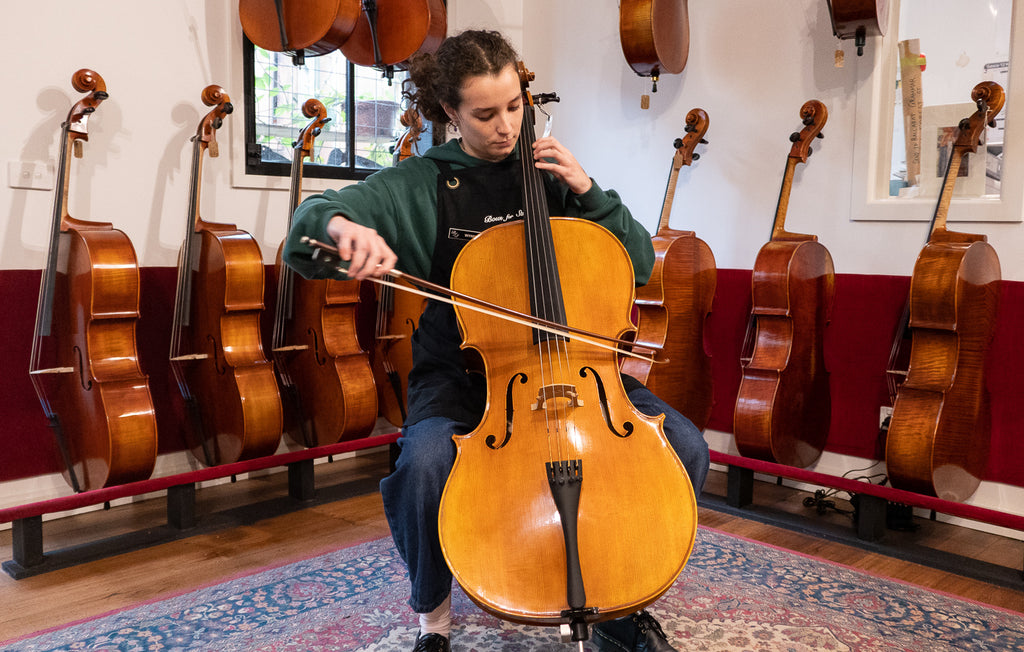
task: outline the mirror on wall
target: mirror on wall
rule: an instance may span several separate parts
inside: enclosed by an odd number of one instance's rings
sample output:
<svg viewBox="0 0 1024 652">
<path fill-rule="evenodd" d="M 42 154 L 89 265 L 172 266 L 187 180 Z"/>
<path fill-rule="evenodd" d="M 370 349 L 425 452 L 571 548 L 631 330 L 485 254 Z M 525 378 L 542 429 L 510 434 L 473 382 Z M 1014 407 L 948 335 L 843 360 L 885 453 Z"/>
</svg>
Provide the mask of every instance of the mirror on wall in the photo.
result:
<svg viewBox="0 0 1024 652">
<path fill-rule="evenodd" d="M 980 81 L 991 80 L 1008 89 L 1010 60 L 1012 0 L 900 0 L 898 7 L 898 29 L 896 35 L 895 80 L 889 194 L 891 198 L 936 198 L 939 192 L 960 121 L 978 110 L 970 98 L 970 91 Z M 1002 177 L 1003 147 L 1008 104 L 987 131 L 984 145 L 963 163 L 955 187 L 954 197 L 999 197 Z"/>
</svg>

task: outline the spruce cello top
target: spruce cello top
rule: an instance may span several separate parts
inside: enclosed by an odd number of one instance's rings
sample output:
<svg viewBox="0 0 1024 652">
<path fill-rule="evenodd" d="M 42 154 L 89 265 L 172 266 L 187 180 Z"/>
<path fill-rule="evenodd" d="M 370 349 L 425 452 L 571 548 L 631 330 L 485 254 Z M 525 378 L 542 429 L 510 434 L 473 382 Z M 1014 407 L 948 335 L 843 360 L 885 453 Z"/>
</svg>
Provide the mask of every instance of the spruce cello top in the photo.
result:
<svg viewBox="0 0 1024 652">
<path fill-rule="evenodd" d="M 518 622 L 543 625 L 569 624 L 577 641 L 588 623 L 629 614 L 658 598 L 679 575 L 692 549 L 696 526 L 694 493 L 683 467 L 665 439 L 659 420 L 638 413 L 625 396 L 615 354 L 574 339 L 496 320 L 455 307 L 466 347 L 476 350 L 485 362 L 489 405 L 476 431 L 455 438 L 457 455 L 443 495 L 439 517 L 440 546 L 456 579 L 478 605 L 499 617 Z M 525 220 L 489 227 L 461 250 L 451 276 L 451 289 L 556 322 L 616 337 L 630 330 L 634 280 L 631 263 L 620 242 L 607 231 L 585 220 L 550 217 L 542 178 L 531 157 L 522 157 Z M 530 153 L 534 141 L 533 98 L 525 89 L 530 74 L 522 68 L 524 112 L 519 148 Z M 615 523 L 616 536 L 608 536 L 608 523 Z"/>
<path fill-rule="evenodd" d="M 669 222 L 679 170 L 701 156 L 693 150 L 702 142 L 709 125 L 707 112 L 695 107 L 685 117 L 684 137 L 675 139 L 675 151 L 657 232 L 652 238 L 656 257 L 650 280 L 636 291 L 637 322 L 636 350 L 643 351 L 646 345 L 656 344 L 662 348 L 665 364 L 653 364 L 634 358 L 623 359 L 622 371 L 640 380 L 657 395 L 685 415 L 701 430 L 706 426 L 713 406 L 711 364 L 704 340 L 704 325 L 711 308 L 717 282 L 717 272 L 713 254 L 708 246 L 691 231 L 670 229 Z"/>
<path fill-rule="evenodd" d="M 331 279 L 309 280 L 298 275 L 282 262 L 283 242 L 278 250 L 275 268 L 278 289 L 273 332 L 273 353 L 279 380 L 289 405 L 286 431 L 294 440 L 308 447 L 324 445 L 368 435 L 374 426 L 378 410 L 374 380 L 367 355 L 360 346 L 356 331 L 356 309 L 360 293 L 360 281 Z M 329 121 L 326 108 L 319 100 L 311 98 L 303 104 L 303 114 L 312 120 L 302 130 L 294 148 L 288 227 L 290 231 L 294 211 L 300 202 L 304 159 L 313 159 L 315 138 Z"/>
<path fill-rule="evenodd" d="M 788 157 L 770 241 L 759 250 L 752 274 L 752 310 L 741 360 L 743 370 L 734 413 L 734 430 L 737 446 L 742 455 L 804 468 L 817 459 L 824 447 L 831 422 L 829 377 L 824 358 L 824 331 L 830 319 L 834 293 L 834 267 L 828 250 L 817 241 L 817 236 L 790 232 L 784 227 L 795 166 L 808 160 L 814 138 L 819 137 L 828 115 L 826 107 L 816 99 L 803 104 L 800 114 L 805 128 L 789 137 L 793 143 Z"/>
<path fill-rule="evenodd" d="M 216 132 L 233 109 L 229 97 L 222 87 L 211 85 L 202 90 L 202 101 L 213 108 L 200 122 L 194 137 L 189 207 L 183 244 L 179 255 L 178 276 L 170 353 L 171 365 L 187 410 L 187 439 L 194 456 L 209 466 L 272 454 L 277 448 L 282 431 L 282 408 L 274 372 L 263 352 L 259 322 L 263 307 L 264 269 L 261 251 L 252 236 L 230 224 L 207 222 L 199 214 L 203 156 L 208 151 L 213 158 L 219 154 Z"/>
<path fill-rule="evenodd" d="M 103 78 L 91 69 L 79 69 L 71 78 L 74 89 L 88 94 L 72 107 L 62 127 L 62 138 L 47 264 L 43 272 L 30 363 L 30 377 L 53 430 L 65 465 L 64 476 L 75 491 L 89 490 L 148 478 L 154 468 L 157 446 L 156 420 L 147 380 L 138 363 L 135 328 L 139 313 L 139 272 L 135 251 L 128 237 L 109 223 L 80 220 L 68 215 L 68 201 L 72 150 L 80 157 L 81 144 L 88 139 L 88 119 L 108 96 Z"/>
<path fill-rule="evenodd" d="M 903 384 L 898 383 L 899 369 L 894 367 L 902 356 L 898 351 L 905 340 L 903 331 L 896 335 L 888 378 L 898 387 L 886 439 L 886 466 L 893 486 L 950 500 L 965 500 L 976 490 L 987 462 L 990 440 L 989 398 L 985 385 L 985 365 L 989 345 L 994 332 L 1001 274 L 998 256 L 984 235 L 949 231 L 946 226 L 947 214 L 961 163 L 982 141 L 986 125 L 999 113 L 1006 99 L 1002 88 L 993 81 L 976 84 L 971 95 L 979 109 L 960 123 L 958 136 L 953 148 L 935 212 L 931 233 L 915 264 L 905 320 L 912 341 Z"/>
</svg>

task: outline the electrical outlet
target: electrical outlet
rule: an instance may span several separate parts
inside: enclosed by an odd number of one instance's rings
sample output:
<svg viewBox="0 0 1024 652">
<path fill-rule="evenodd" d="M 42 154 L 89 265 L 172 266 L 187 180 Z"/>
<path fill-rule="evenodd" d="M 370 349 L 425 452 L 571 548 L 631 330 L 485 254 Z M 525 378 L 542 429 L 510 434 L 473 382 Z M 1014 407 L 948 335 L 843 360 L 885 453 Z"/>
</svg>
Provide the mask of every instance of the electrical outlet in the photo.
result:
<svg viewBox="0 0 1024 652">
<path fill-rule="evenodd" d="M 885 424 L 885 420 L 892 416 L 893 408 L 889 406 L 880 406 L 879 427 L 880 428 Z"/>
<path fill-rule="evenodd" d="M 8 182 L 10 187 L 17 188 L 48 190 L 52 189 L 54 185 L 54 171 L 46 162 L 24 161 L 8 161 Z"/>
</svg>

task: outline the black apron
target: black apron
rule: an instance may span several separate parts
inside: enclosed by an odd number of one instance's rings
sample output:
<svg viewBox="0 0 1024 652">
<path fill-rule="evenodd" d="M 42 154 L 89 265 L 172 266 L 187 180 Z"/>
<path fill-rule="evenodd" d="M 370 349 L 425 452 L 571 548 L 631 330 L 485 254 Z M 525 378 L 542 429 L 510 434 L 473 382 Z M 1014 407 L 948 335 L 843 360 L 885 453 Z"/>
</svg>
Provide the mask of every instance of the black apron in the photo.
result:
<svg viewBox="0 0 1024 652">
<path fill-rule="evenodd" d="M 434 161 L 439 169 L 437 181 L 437 234 L 431 264 L 430 281 L 448 287 L 454 262 L 462 248 L 477 234 L 492 226 L 523 219 L 522 183 L 518 159 L 510 157 L 502 162 L 454 171 L 443 161 Z M 450 304 L 431 300 L 420 319 L 412 340 L 413 368 L 409 375 L 407 423 L 411 424 L 428 417 L 443 416 L 454 418 L 474 427 L 482 416 L 486 400 L 485 378 L 479 373 L 470 373 L 460 346 L 461 339 L 454 310 Z"/>
</svg>

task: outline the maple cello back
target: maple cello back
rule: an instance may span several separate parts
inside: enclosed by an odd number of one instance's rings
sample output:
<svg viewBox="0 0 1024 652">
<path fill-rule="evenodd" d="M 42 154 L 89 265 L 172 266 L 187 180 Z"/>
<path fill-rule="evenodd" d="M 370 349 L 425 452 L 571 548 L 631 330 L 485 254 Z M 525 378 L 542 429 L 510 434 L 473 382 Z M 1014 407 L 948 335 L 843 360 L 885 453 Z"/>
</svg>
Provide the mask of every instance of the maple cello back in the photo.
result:
<svg viewBox="0 0 1024 652">
<path fill-rule="evenodd" d="M 830 254 L 814 235 L 792 233 L 785 230 L 785 218 L 795 165 L 808 160 L 812 140 L 819 136 L 827 118 L 827 108 L 818 100 L 809 100 L 800 110 L 805 129 L 791 136 L 793 144 L 788 158 L 771 238 L 758 253 L 752 273 L 752 315 L 741 360 L 743 368 L 734 414 L 734 430 L 737 446 L 742 455 L 804 468 L 818 459 L 827 438 L 831 418 L 829 376 L 824 359 L 824 331 L 830 319 L 835 286 L 834 267 Z"/>
<path fill-rule="evenodd" d="M 998 256 L 984 235 L 949 231 L 946 227 L 947 212 L 962 159 L 978 147 L 985 127 L 1000 112 L 1006 98 L 1001 87 L 993 82 L 983 82 L 974 87 L 971 98 L 979 105 L 974 115 L 961 121 L 939 198 L 930 238 L 918 257 L 911 280 L 908 327 L 911 332 L 911 348 L 905 380 L 898 388 L 886 440 L 886 466 L 893 486 L 950 500 L 964 500 L 975 492 L 987 463 L 990 439 L 989 397 L 985 385 L 986 354 L 994 332 L 1001 274 Z M 897 343 L 904 338 L 898 333 Z"/>
</svg>

